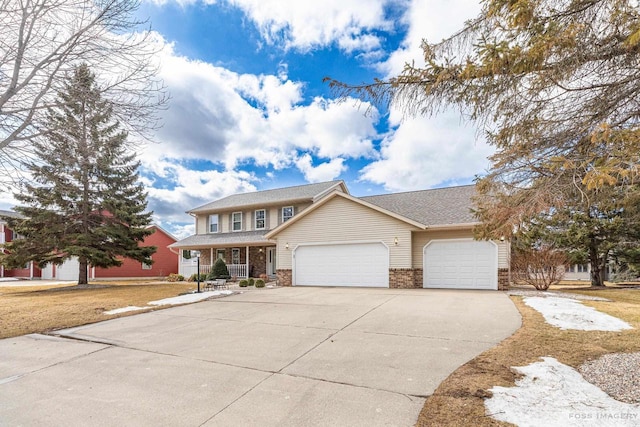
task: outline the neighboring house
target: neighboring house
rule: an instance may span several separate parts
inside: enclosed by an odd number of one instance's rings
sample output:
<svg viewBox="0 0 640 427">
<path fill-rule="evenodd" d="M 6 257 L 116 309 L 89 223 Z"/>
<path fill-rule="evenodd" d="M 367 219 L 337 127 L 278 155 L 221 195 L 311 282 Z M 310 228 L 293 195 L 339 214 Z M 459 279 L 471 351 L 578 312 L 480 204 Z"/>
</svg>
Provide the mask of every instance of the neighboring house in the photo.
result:
<svg viewBox="0 0 640 427">
<path fill-rule="evenodd" d="M 188 211 L 195 219 L 197 233 L 170 246 L 200 253 L 201 272 L 207 272 L 216 258 L 226 259 L 232 276 L 243 277 L 265 274 L 276 278 L 283 286 L 365 286 L 403 288 L 506 289 L 509 279 L 509 243 L 505 241 L 473 241 L 473 228 L 477 223 L 471 211 L 475 186 L 465 186 L 364 197 L 352 197 L 343 181 L 321 183 L 233 195 Z M 195 272 L 195 262 L 183 259 L 180 272 L 185 275 Z"/>
<path fill-rule="evenodd" d="M 157 252 L 152 256 L 153 264 L 146 264 L 130 259 L 123 259 L 123 263 L 120 267 L 103 268 L 89 267 L 89 279 L 94 280 L 116 278 L 140 278 L 165 277 L 172 273 L 178 273 L 178 254 L 167 247 L 176 242 L 176 238 L 157 225 L 152 225 L 154 233 L 146 237 L 142 246 L 157 246 Z M 74 257 L 57 266 L 49 264 L 42 269 L 42 279 L 71 280 L 78 280 L 79 272 L 79 261 Z"/>
<path fill-rule="evenodd" d="M 41 272 L 35 263 L 30 262 L 21 268 L 13 269 L 8 269 L 1 265 L 0 266 L 0 278 L 11 277 L 15 278 L 30 279 L 38 278 L 41 276 Z M 21 238 L 8 227 L 7 223 L 0 218 L 0 251 L 5 254 L 6 250 L 1 246 L 12 241 L 19 238 Z M 20 215 L 16 212 L 4 210 L 0 210 L 0 217 L 7 217 L 20 218 Z"/>
</svg>

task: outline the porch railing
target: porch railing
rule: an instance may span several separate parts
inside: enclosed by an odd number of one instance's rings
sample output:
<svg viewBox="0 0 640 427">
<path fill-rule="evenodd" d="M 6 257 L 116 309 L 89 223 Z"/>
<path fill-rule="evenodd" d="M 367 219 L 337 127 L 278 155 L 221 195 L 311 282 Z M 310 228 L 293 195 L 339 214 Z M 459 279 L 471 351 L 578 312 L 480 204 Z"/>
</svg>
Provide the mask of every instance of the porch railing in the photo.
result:
<svg viewBox="0 0 640 427">
<path fill-rule="evenodd" d="M 227 264 L 228 271 L 230 276 L 235 277 L 243 278 L 247 278 L 247 265 L 245 264 Z"/>
<path fill-rule="evenodd" d="M 247 278 L 247 264 L 227 264 L 228 271 L 230 276 L 234 277 L 243 278 Z M 197 263 L 187 262 L 189 263 L 181 263 L 179 266 L 179 274 L 183 275 L 186 279 L 192 275 L 197 273 Z M 212 268 L 212 265 L 208 265 L 200 264 L 200 275 L 208 275 Z"/>
</svg>

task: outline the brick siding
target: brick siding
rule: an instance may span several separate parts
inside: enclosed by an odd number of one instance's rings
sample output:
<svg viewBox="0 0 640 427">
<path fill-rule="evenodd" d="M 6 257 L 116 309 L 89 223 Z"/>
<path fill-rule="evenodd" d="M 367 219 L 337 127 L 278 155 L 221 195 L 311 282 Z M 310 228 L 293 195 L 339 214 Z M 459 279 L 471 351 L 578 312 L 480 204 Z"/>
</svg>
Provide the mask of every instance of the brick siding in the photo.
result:
<svg viewBox="0 0 640 427">
<path fill-rule="evenodd" d="M 416 288 L 415 273 L 415 269 L 408 269 L 389 269 L 389 287 L 397 289 L 407 289 Z"/>
<path fill-rule="evenodd" d="M 498 271 L 498 290 L 507 290 L 509 289 L 510 281 L 510 272 L 508 268 L 499 268 Z"/>
</svg>

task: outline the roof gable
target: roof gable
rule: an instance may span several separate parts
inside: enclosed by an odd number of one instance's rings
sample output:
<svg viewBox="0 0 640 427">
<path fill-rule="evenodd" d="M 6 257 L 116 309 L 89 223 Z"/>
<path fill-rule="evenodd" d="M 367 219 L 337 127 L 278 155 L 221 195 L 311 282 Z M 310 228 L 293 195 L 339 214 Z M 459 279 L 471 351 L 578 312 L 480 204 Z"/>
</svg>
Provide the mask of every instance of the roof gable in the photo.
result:
<svg viewBox="0 0 640 427">
<path fill-rule="evenodd" d="M 306 200 L 312 201 L 322 197 L 329 192 L 336 190 L 348 193 L 347 187 L 342 180 L 325 182 L 253 192 L 236 194 L 214 201 L 188 211 L 188 213 L 200 213 L 244 207 L 255 206 L 262 206 L 287 203 Z"/>
<path fill-rule="evenodd" d="M 372 204 L 359 198 L 354 197 L 350 195 L 336 191 L 321 199 L 299 214 L 295 216 L 288 221 L 284 223 L 265 234 L 266 238 L 271 239 L 280 232 L 320 208 L 331 200 L 337 197 L 341 197 L 394 218 L 420 229 L 425 229 L 424 225 L 418 222 L 381 207 Z"/>
</svg>

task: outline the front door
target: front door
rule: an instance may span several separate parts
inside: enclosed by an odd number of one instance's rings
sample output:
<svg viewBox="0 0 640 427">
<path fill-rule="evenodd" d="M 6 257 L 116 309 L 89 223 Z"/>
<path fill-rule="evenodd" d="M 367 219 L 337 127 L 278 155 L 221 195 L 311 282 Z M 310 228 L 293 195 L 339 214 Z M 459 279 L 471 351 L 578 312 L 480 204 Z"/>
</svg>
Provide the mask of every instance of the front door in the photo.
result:
<svg viewBox="0 0 640 427">
<path fill-rule="evenodd" d="M 274 247 L 269 247 L 271 248 L 267 248 L 267 268 L 266 270 L 268 275 L 273 276 L 276 274 L 276 248 Z"/>
</svg>

